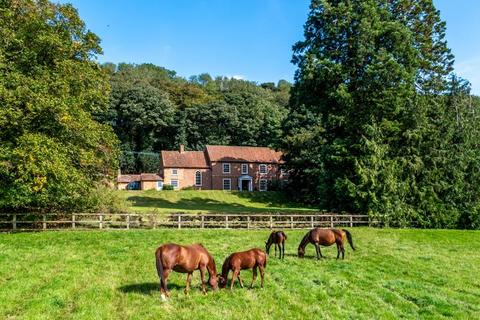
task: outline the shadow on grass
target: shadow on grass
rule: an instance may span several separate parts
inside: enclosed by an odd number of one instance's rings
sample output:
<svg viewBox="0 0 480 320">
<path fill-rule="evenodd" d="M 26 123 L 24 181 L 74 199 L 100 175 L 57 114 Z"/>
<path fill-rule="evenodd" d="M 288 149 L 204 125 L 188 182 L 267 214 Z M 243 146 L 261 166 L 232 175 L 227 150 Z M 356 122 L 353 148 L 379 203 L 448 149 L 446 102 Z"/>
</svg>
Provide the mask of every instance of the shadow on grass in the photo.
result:
<svg viewBox="0 0 480 320">
<path fill-rule="evenodd" d="M 145 295 L 148 295 L 159 294 L 159 283 L 155 282 L 144 282 L 146 283 L 141 283 L 125 285 L 118 288 L 118 290 L 124 293 L 137 293 Z M 168 289 L 170 290 L 174 289 L 172 290 L 185 289 L 183 288 L 185 287 L 174 284 L 168 284 Z"/>
<path fill-rule="evenodd" d="M 276 211 L 302 211 L 309 208 L 302 208 L 302 205 L 296 204 L 298 208 L 292 208 L 294 204 L 284 202 L 284 196 L 276 192 L 233 192 L 231 193 L 239 198 L 246 199 L 254 203 L 250 205 L 246 205 L 238 203 L 226 202 L 204 197 L 196 197 L 180 198 L 174 201 L 169 200 L 159 197 L 151 196 L 147 194 L 133 195 L 126 199 L 131 202 L 134 208 L 139 207 L 159 208 L 177 210 L 194 210 L 216 212 L 263 212 L 275 210 Z M 255 207 L 255 203 L 261 204 L 265 207 Z"/>
</svg>

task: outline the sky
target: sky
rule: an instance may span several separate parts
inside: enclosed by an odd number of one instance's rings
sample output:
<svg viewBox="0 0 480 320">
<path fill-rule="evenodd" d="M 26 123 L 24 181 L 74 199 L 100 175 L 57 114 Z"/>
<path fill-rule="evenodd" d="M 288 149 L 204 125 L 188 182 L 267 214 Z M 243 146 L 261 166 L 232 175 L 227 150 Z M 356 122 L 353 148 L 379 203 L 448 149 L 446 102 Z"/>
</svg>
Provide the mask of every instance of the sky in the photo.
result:
<svg viewBox="0 0 480 320">
<path fill-rule="evenodd" d="M 173 70 L 185 78 L 205 72 L 209 73 L 213 76 L 221 75 L 259 82 L 276 82 L 282 78 L 292 82 L 295 68 L 291 63 L 292 45 L 303 38 L 303 28 L 308 12 L 309 0 L 107 0 L 62 0 L 58 2 L 70 2 L 77 8 L 87 27 L 101 38 L 104 55 L 98 57 L 99 62 L 151 63 Z M 455 57 L 455 73 L 471 82 L 473 93 L 480 95 L 480 0 L 434 0 L 434 4 L 441 13 L 441 18 L 447 22 L 447 41 Z"/>
</svg>

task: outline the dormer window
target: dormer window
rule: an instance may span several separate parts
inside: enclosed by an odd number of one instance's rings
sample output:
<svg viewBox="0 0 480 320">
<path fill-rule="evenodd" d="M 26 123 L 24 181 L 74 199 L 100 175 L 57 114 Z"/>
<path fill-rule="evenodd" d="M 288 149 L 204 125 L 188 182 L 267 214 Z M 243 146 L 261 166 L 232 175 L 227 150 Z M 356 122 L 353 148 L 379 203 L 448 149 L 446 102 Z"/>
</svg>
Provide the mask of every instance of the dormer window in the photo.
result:
<svg viewBox="0 0 480 320">
<path fill-rule="evenodd" d="M 231 172 L 231 168 L 230 163 L 223 163 L 223 174 L 230 174 Z"/>
</svg>

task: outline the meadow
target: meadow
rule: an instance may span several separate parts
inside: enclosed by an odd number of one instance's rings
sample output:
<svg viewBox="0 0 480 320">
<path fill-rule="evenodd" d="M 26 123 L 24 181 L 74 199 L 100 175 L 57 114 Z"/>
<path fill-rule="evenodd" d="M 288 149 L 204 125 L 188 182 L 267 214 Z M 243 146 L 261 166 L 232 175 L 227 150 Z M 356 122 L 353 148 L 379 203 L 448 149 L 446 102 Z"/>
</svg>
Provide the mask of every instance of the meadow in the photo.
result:
<svg viewBox="0 0 480 320">
<path fill-rule="evenodd" d="M 219 190 L 195 190 L 161 191 L 152 190 L 144 191 L 127 191 L 123 190 L 118 192 L 119 196 L 128 202 L 129 210 L 135 212 L 146 212 L 169 213 L 175 212 L 196 213 L 209 213 L 213 212 L 230 213 L 295 212 L 319 211 L 318 209 L 306 207 L 304 204 L 292 203 L 288 201 L 283 193 L 274 191 L 260 192 L 227 192 Z"/>
<path fill-rule="evenodd" d="M 305 231 L 288 231 L 286 257 L 283 262 L 270 256 L 267 264 L 265 289 L 260 289 L 259 283 L 251 290 L 239 288 L 238 282 L 233 290 L 209 291 L 207 295 L 200 293 L 199 272 L 194 273 L 190 296 L 185 296 L 183 292 L 186 275 L 174 273 L 170 276 L 169 287 L 173 296 L 166 302 L 162 302 L 158 290 L 158 279 L 154 265 L 154 252 L 158 245 L 165 242 L 191 243 L 196 241 L 204 244 L 214 256 L 219 270 L 224 259 L 229 253 L 257 246 L 262 247 L 270 231 L 208 230 L 170 230 L 63 232 L 0 234 L 0 319 L 261 319 L 326 319 L 353 318 L 357 319 L 438 318 L 449 317 L 471 319 L 480 318 L 480 254 L 480 231 L 428 230 L 404 230 L 361 228 L 352 228 L 356 252 L 347 247 L 345 260 L 335 260 L 336 250 L 333 246 L 322 250 L 328 258 L 318 261 L 313 259 L 314 248 L 308 245 L 306 259 L 296 258 L 296 248 Z M 251 280 L 251 271 L 242 271 L 242 277 L 247 285 Z"/>
</svg>

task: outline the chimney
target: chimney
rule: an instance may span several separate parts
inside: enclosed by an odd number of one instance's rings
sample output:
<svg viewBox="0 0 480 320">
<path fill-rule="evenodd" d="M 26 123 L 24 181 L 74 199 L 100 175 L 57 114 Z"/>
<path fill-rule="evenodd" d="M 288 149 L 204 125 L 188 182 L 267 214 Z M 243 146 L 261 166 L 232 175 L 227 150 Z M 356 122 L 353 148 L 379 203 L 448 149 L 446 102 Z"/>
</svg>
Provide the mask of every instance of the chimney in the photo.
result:
<svg viewBox="0 0 480 320">
<path fill-rule="evenodd" d="M 179 152 L 182 153 L 184 153 L 185 149 L 184 151 L 184 144 L 180 144 L 179 148 Z"/>
</svg>

